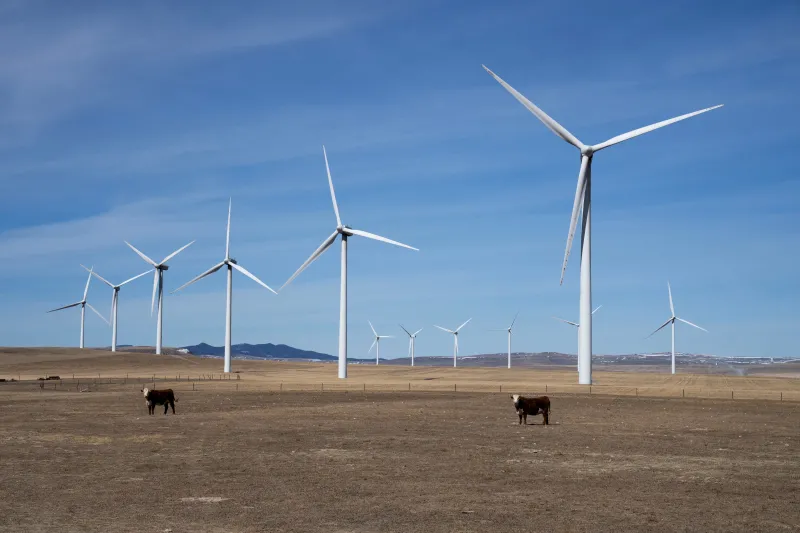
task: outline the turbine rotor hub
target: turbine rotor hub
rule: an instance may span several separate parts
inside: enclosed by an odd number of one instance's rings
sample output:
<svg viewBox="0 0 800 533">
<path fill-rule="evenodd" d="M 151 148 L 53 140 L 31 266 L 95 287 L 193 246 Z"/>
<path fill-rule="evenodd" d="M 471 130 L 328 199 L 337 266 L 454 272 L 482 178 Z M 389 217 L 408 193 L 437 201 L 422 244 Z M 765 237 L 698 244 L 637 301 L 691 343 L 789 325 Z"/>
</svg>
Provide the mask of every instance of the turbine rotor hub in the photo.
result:
<svg viewBox="0 0 800 533">
<path fill-rule="evenodd" d="M 582 156 L 586 156 L 591 158 L 594 152 L 594 148 L 591 146 L 583 146 L 581 149 L 581 154 Z"/>
</svg>

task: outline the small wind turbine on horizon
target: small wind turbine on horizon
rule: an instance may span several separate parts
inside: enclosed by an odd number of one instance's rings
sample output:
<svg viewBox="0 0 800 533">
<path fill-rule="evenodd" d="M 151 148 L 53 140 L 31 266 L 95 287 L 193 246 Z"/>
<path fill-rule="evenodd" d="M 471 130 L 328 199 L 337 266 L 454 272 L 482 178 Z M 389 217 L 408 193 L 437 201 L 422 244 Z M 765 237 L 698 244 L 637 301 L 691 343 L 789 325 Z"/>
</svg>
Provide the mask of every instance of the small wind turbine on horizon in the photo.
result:
<svg viewBox="0 0 800 533">
<path fill-rule="evenodd" d="M 411 360 L 411 366 L 413 367 L 415 363 L 415 342 L 417 334 L 421 332 L 425 328 L 421 328 L 415 332 L 413 334 L 406 329 L 401 323 L 400 326 L 405 332 L 409 337 L 409 353 Z"/>
<path fill-rule="evenodd" d="M 154 283 L 151 304 L 151 317 L 155 306 L 156 298 L 158 299 L 157 327 L 157 333 L 155 353 L 159 355 L 162 353 L 162 338 L 163 316 L 163 284 L 164 272 L 170 268 L 166 263 L 196 241 L 193 241 L 171 253 L 165 258 L 161 262 L 157 263 L 144 254 L 128 242 L 124 241 L 133 251 L 154 268 Z"/>
<path fill-rule="evenodd" d="M 553 316 L 552 318 L 558 320 L 576 327 L 578 331 L 579 339 L 579 347 L 580 345 L 580 324 L 575 322 L 570 321 L 557 317 Z M 577 365 L 579 373 L 581 368 L 581 359 L 579 356 L 577 359 Z M 601 304 L 591 312 L 592 315 L 603 306 Z"/>
<path fill-rule="evenodd" d="M 507 368 L 511 369 L 511 342 L 512 330 L 516 320 L 519 313 L 517 313 L 512 321 L 511 325 L 507 328 L 503 329 L 495 329 L 490 331 L 507 331 L 508 335 L 508 359 Z"/>
<path fill-rule="evenodd" d="M 458 343 L 458 334 L 461 329 L 469 322 L 470 322 L 472 318 L 470 318 L 454 330 L 447 329 L 437 325 L 434 325 L 434 327 L 446 332 L 450 333 L 454 335 L 454 345 L 453 366 L 457 368 L 457 358 L 459 346 Z"/>
<path fill-rule="evenodd" d="M 85 347 L 84 341 L 85 321 L 85 307 L 87 306 L 103 320 L 106 324 L 110 325 L 109 321 L 90 304 L 87 301 L 88 292 L 92 275 L 92 268 L 89 269 L 89 273 L 85 287 L 82 300 L 71 304 L 47 311 L 49 313 L 61 310 L 78 306 L 81 305 L 81 313 L 80 336 L 79 348 L 82 349 Z"/>
<path fill-rule="evenodd" d="M 578 359 L 583 363 L 578 365 L 579 384 L 591 384 L 592 359 L 591 242 L 591 167 L 594 154 L 603 149 L 652 131 L 718 108 L 723 105 L 714 106 L 666 120 L 619 135 L 595 145 L 585 145 L 576 137 L 484 65 L 485 70 L 557 136 L 580 150 L 581 161 L 565 253 L 561 273 L 562 284 L 581 208 L 583 212 L 582 217 L 580 285 L 580 322 L 583 326 L 579 331 L 579 348 Z"/>
<path fill-rule="evenodd" d="M 681 318 L 677 317 L 675 313 L 671 291 L 671 287 L 668 281 L 668 291 L 671 314 L 671 318 L 650 334 L 647 339 L 669 324 L 671 324 L 671 337 L 672 341 L 671 358 L 671 373 L 676 374 L 676 363 L 675 340 L 675 322 L 680 321 L 703 331 L 708 332 L 707 330 L 699 326 Z"/>
<path fill-rule="evenodd" d="M 347 245 L 348 237 L 356 235 L 417 251 L 418 249 L 410 246 L 366 231 L 358 230 L 342 224 L 336 199 L 325 148 L 323 145 L 323 152 L 331 196 L 337 224 L 335 231 L 327 238 L 323 242 L 289 279 L 284 283 L 280 290 L 285 287 L 330 247 L 339 235 L 341 238 L 341 265 L 340 298 L 339 356 L 338 365 L 338 378 L 343 379 L 347 378 Z"/>
<path fill-rule="evenodd" d="M 232 200 L 229 200 L 228 219 L 226 233 L 226 248 L 224 260 L 209 269 L 173 291 L 172 293 L 177 292 L 203 278 L 220 270 L 223 266 L 227 266 L 227 288 L 225 338 L 224 367 L 224 372 L 228 374 L 231 370 L 231 348 L 232 326 L 232 272 L 234 269 L 238 271 L 273 293 L 277 294 L 274 290 L 244 268 L 238 264 L 237 260 L 230 256 L 230 227 Z"/>
<path fill-rule="evenodd" d="M 102 277 L 91 269 L 86 268 L 84 265 L 80 265 L 87 271 L 98 279 L 112 288 L 111 320 L 112 332 L 111 351 L 115 352 L 117 347 L 118 315 L 117 311 L 118 307 L 118 296 L 121 287 L 149 273 L 151 270 L 146 271 L 119 284 L 115 285 Z"/>
<path fill-rule="evenodd" d="M 380 356 L 379 352 L 380 340 L 383 338 L 393 338 L 393 336 L 387 335 L 379 336 L 370 321 L 368 321 L 369 325 L 373 332 L 375 338 L 368 352 L 371 353 L 372 348 L 375 347 L 376 349 L 376 365 L 378 365 Z"/>
</svg>

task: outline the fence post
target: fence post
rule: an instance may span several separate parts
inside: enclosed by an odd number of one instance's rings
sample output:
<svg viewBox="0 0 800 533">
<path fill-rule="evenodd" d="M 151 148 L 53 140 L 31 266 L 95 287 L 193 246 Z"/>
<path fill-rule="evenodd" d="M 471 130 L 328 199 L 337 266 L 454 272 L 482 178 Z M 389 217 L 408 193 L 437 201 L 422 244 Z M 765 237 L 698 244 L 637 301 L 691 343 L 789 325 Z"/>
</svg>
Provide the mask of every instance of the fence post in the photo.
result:
<svg viewBox="0 0 800 533">
<path fill-rule="evenodd" d="M 363 387 L 363 388 L 364 393 L 366 389 L 366 385 L 364 382 Z"/>
<path fill-rule="evenodd" d="M 321 383 L 321 392 L 324 392 L 324 383 L 325 382 Z"/>
<path fill-rule="evenodd" d="M 639 387 L 635 388 L 635 396 L 638 397 L 638 388 Z"/>
<path fill-rule="evenodd" d="M 731 392 L 731 399 L 734 399 L 734 393 L 732 389 Z"/>
<path fill-rule="evenodd" d="M 282 391 L 282 381 L 280 384 L 280 389 L 279 389 L 281 393 Z"/>
<path fill-rule="evenodd" d="M 195 391 L 195 385 L 193 381 L 192 386 L 193 387 L 192 390 Z"/>
<path fill-rule="evenodd" d="M 682 398 L 685 398 L 685 389 L 682 389 Z"/>
<path fill-rule="evenodd" d="M 780 396 L 780 400 L 781 402 L 783 398 L 783 394 L 781 391 Z"/>
<path fill-rule="evenodd" d="M 408 387 L 409 392 L 411 389 L 411 383 L 409 382 Z"/>
<path fill-rule="evenodd" d="M 500 385 L 499 388 L 499 392 L 503 393 L 502 392 L 502 385 Z"/>
<path fill-rule="evenodd" d="M 457 386 L 458 385 L 454 384 L 454 392 L 458 391 L 457 390 Z"/>
<path fill-rule="evenodd" d="M 546 394 L 548 391 L 548 386 L 546 383 Z"/>
<path fill-rule="evenodd" d="M 589 391 L 590 396 L 592 393 L 592 387 L 590 384 Z"/>
<path fill-rule="evenodd" d="M 238 391 L 239 387 L 238 386 L 238 382 L 236 385 L 236 391 Z"/>
</svg>

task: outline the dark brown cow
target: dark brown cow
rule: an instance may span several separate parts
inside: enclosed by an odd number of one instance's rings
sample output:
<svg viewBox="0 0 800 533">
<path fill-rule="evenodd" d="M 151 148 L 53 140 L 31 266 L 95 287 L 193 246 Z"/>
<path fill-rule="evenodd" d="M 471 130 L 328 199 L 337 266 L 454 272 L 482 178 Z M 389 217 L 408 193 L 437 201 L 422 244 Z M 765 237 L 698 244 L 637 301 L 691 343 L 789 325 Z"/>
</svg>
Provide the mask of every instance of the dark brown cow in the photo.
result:
<svg viewBox="0 0 800 533">
<path fill-rule="evenodd" d="M 523 423 L 527 424 L 527 415 L 536 416 L 534 415 L 543 414 L 543 425 L 549 425 L 550 401 L 547 396 L 543 396 L 531 398 L 526 398 L 517 394 L 510 395 L 514 403 L 514 407 L 519 417 L 519 424 Z"/>
<path fill-rule="evenodd" d="M 176 400 L 172 389 L 158 390 L 150 390 L 146 387 L 141 390 L 145 398 L 148 411 L 150 415 L 154 414 L 155 406 L 158 405 L 164 405 L 164 415 L 168 414 L 167 413 L 170 406 L 174 415 L 175 413 L 175 408 L 174 403 Z"/>
</svg>

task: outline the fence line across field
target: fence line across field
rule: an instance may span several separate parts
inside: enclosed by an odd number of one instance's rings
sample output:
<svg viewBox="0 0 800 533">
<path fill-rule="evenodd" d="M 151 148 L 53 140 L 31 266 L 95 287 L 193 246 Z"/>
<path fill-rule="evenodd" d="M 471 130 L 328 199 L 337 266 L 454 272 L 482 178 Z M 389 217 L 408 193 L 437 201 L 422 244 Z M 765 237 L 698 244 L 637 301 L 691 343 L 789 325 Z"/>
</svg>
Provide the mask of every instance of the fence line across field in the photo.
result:
<svg viewBox="0 0 800 533">
<path fill-rule="evenodd" d="M 553 385 L 546 383 L 505 383 L 501 384 L 458 382 L 398 382 L 386 383 L 324 382 L 306 383 L 251 380 L 242 380 L 240 374 L 208 374 L 167 376 L 149 375 L 98 377 L 87 376 L 54 380 L 42 379 L 0 382 L 0 386 L 6 386 L 5 391 L 27 390 L 76 392 L 122 392 L 127 389 L 139 391 L 142 387 L 157 388 L 171 388 L 177 392 L 272 392 L 276 393 L 307 392 L 329 393 L 342 392 L 397 393 L 401 392 L 436 393 L 454 392 L 459 393 L 518 393 L 526 395 L 588 395 L 651 398 L 714 399 L 743 400 L 800 401 L 800 391 L 666 386 L 569 385 L 565 384 Z"/>
</svg>

